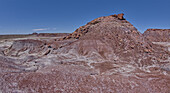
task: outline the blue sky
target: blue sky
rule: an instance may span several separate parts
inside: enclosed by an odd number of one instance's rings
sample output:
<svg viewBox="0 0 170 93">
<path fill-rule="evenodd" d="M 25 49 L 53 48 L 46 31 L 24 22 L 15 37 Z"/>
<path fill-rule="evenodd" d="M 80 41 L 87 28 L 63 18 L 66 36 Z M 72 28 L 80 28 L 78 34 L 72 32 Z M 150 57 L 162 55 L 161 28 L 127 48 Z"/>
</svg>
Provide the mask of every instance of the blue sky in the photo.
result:
<svg viewBox="0 0 170 93">
<path fill-rule="evenodd" d="M 45 33 L 61 33 L 72 32 L 80 26 L 84 25 L 88 22 L 98 17 L 111 15 L 114 14 L 123 13 L 125 14 L 125 18 L 133 24 L 139 31 L 143 33 L 146 29 L 151 28 L 161 28 L 170 29 L 170 0 L 0 0 L 0 34 L 26 34 L 34 32 Z"/>
</svg>

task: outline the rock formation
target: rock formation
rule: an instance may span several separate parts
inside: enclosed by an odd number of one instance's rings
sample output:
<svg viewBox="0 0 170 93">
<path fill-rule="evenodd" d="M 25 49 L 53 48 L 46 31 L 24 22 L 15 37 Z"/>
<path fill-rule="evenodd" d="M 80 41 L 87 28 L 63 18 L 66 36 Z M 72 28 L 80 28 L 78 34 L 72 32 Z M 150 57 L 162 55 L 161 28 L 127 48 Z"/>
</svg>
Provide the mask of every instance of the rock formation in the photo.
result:
<svg viewBox="0 0 170 93">
<path fill-rule="evenodd" d="M 45 47 L 44 48 L 44 43 L 43 42 L 38 40 L 33 40 L 30 39 L 26 40 L 20 40 L 14 41 L 14 42 L 11 47 L 10 47 L 6 50 L 4 52 L 6 55 L 11 56 L 20 56 L 22 52 L 26 52 L 25 51 L 29 53 L 27 54 L 37 53 L 41 52 Z"/>
<path fill-rule="evenodd" d="M 159 58 L 159 55 L 158 55 L 153 52 L 156 52 L 163 55 L 164 52 L 163 49 L 159 48 L 151 43 L 152 42 L 147 41 L 139 31 L 131 24 L 126 20 L 124 19 L 122 14 L 117 14 L 119 15 L 113 15 L 105 17 L 101 17 L 96 19 L 77 29 L 76 31 L 69 35 L 63 38 L 63 40 L 74 39 L 79 39 L 70 45 L 65 47 L 58 51 L 56 52 L 59 53 L 63 53 L 63 51 L 67 51 L 68 52 L 73 50 L 80 55 L 86 56 L 90 55 L 90 57 L 95 59 L 97 60 L 101 58 L 102 59 L 112 60 L 116 59 L 113 57 L 119 57 L 119 59 L 130 60 L 138 59 L 148 55 L 142 54 L 144 53 L 153 54 Z M 119 16 L 123 18 L 123 20 L 119 18 Z M 153 63 L 152 61 L 148 64 Z M 92 53 L 96 53 L 94 54 L 92 56 Z"/>
<path fill-rule="evenodd" d="M 61 40 L 72 39 L 78 39 L 89 31 L 90 31 L 91 28 L 95 28 L 96 24 L 101 24 L 99 23 L 106 24 L 102 22 L 107 22 L 105 23 L 109 22 L 113 22 L 111 24 L 116 27 L 117 26 L 126 26 L 131 29 L 134 30 L 136 30 L 136 28 L 134 28 L 132 24 L 131 24 L 127 21 L 125 20 L 123 16 L 125 14 L 121 14 L 115 15 L 117 14 L 105 17 L 100 17 L 96 19 L 95 19 L 88 23 L 84 26 L 82 26 L 75 31 L 71 34 L 61 39 Z M 122 24 L 119 24 L 120 23 Z"/>
<path fill-rule="evenodd" d="M 148 29 L 143 33 L 145 34 L 143 34 L 145 38 L 151 41 L 156 42 L 170 42 L 170 29 Z"/>
<path fill-rule="evenodd" d="M 149 30 L 142 34 L 130 23 L 123 17 L 123 14 L 113 15 L 104 17 L 100 17 L 82 26 L 72 33 L 62 38 L 59 36 L 55 38 L 53 37 L 44 38 L 44 36 L 31 37 L 31 39 L 23 39 L 19 40 L 17 39 L 2 41 L 0 41 L 0 92 L 9 93 L 7 92 L 26 93 L 28 92 L 33 93 L 39 93 L 43 92 L 50 93 L 101 93 L 99 92 L 108 93 L 123 93 L 127 92 L 132 93 L 169 93 L 170 89 L 170 53 L 165 44 L 160 45 L 159 43 L 165 40 L 168 46 L 168 38 L 165 34 L 161 34 L 162 32 L 157 35 L 157 29 L 156 33 Z M 158 43 L 155 43 L 155 38 L 159 38 L 154 36 L 155 34 L 158 36 L 166 36 L 165 39 L 160 39 Z"/>
</svg>

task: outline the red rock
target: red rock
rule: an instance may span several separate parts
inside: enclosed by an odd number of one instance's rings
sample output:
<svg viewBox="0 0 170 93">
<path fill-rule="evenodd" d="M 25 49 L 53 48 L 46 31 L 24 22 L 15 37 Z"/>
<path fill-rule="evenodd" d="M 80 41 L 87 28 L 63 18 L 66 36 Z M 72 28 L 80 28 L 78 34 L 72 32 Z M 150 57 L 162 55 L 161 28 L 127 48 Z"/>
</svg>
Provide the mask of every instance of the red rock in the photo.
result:
<svg viewBox="0 0 170 93">
<path fill-rule="evenodd" d="M 75 31 L 71 34 L 59 40 L 75 39 L 78 39 L 82 36 L 86 34 L 88 31 L 89 33 L 89 29 L 93 27 L 95 25 L 102 23 L 103 25 L 103 22 L 109 22 L 111 19 L 113 22 L 117 20 L 119 21 L 116 23 L 121 23 L 122 22 L 122 26 L 123 24 L 125 27 L 125 23 L 127 27 L 130 27 L 131 25 L 132 29 L 132 30 L 136 30 L 136 28 L 134 28 L 132 24 L 131 24 L 127 21 L 125 20 L 123 16 L 124 14 L 123 13 L 121 14 L 115 15 L 117 14 L 113 15 L 104 17 L 100 17 L 95 19 L 90 22 L 89 22 L 84 26 L 82 26 L 77 29 L 75 30 L 77 31 Z M 121 21 L 119 20 L 123 20 Z M 116 24 L 115 25 L 116 27 Z"/>
<path fill-rule="evenodd" d="M 118 19 L 123 20 L 124 20 L 124 16 L 123 18 L 124 14 L 122 13 L 117 15 Z"/>
<path fill-rule="evenodd" d="M 9 49 L 6 56 L 0 55 L 0 92 L 8 93 L 15 92 L 28 93 L 26 92 L 35 93 L 39 93 L 43 92 L 48 93 L 54 93 L 58 92 L 71 93 L 101 93 L 99 92 L 107 93 L 115 93 L 119 92 L 124 93 L 128 92 L 131 93 L 168 93 L 170 90 L 169 88 L 170 84 L 170 75 L 169 52 L 165 51 L 164 47 L 159 46 L 154 44 L 143 36 L 132 24 L 125 20 L 122 20 L 123 14 L 119 15 L 113 15 L 105 17 L 101 17 L 94 20 L 79 28 L 74 32 L 65 37 L 58 41 L 57 36 L 55 40 L 49 38 L 45 40 L 30 40 L 23 40 L 15 41 Z M 38 52 L 36 55 L 28 56 L 29 54 L 24 55 L 30 59 L 23 62 L 26 58 L 15 56 L 17 57 L 11 57 L 10 54 L 14 52 L 26 52 L 28 51 L 32 51 L 31 53 Z M 49 48 L 48 49 L 43 56 L 39 56 L 39 52 L 41 52 L 45 48 Z M 2 48 L 0 42 L 0 49 Z M 4 49 L 0 50 L 3 51 Z"/>
<path fill-rule="evenodd" d="M 149 40 L 153 42 L 170 42 L 170 29 L 147 29 L 143 34 L 144 37 Z"/>
</svg>

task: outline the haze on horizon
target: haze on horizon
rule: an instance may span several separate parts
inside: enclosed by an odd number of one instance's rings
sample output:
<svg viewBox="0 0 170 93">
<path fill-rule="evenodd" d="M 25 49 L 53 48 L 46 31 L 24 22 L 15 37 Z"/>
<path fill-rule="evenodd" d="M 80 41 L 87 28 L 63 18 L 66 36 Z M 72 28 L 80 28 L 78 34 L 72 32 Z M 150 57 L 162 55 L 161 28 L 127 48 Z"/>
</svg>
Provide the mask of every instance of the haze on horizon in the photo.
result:
<svg viewBox="0 0 170 93">
<path fill-rule="evenodd" d="M 143 33 L 146 29 L 151 28 L 169 29 L 170 27 L 170 17 L 169 19 L 170 11 L 169 13 L 170 7 L 170 1 L 168 0 L 133 0 L 120 0 L 122 1 L 114 0 L 42 0 L 0 0 L 0 34 L 29 34 L 34 32 L 43 33 L 70 33 L 72 32 L 80 26 L 81 26 L 94 19 L 102 16 L 106 16 L 114 14 L 123 13 L 125 14 L 125 18 L 135 26 L 139 31 Z"/>
</svg>

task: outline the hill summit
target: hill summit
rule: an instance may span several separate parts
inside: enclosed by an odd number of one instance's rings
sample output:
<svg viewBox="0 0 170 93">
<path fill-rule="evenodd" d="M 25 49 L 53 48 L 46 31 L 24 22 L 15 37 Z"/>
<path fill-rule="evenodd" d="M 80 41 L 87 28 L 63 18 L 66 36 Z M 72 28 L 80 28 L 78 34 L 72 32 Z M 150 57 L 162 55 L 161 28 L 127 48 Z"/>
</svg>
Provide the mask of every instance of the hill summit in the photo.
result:
<svg viewBox="0 0 170 93">
<path fill-rule="evenodd" d="M 134 61 L 134 59 L 139 60 L 139 57 L 143 57 L 145 56 L 143 55 L 148 56 L 142 53 L 147 53 L 152 54 L 155 52 L 164 53 L 162 49 L 154 45 L 149 41 L 145 39 L 143 35 L 129 22 L 122 16 L 125 14 L 119 14 L 117 15 L 116 14 L 112 15 L 103 17 L 100 17 L 89 22 L 86 25 L 82 26 L 76 30 L 71 34 L 59 40 L 77 40 L 67 46 L 63 47 L 60 51 L 63 50 L 68 52 L 73 50 L 77 52 L 73 54 L 79 53 L 77 55 L 90 56 L 90 58 L 94 57 L 95 59 L 99 59 L 99 58 L 111 60 L 115 59 L 115 57 L 119 57 L 119 59 L 128 60 Z"/>
</svg>

